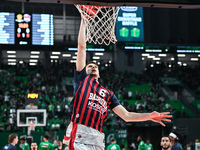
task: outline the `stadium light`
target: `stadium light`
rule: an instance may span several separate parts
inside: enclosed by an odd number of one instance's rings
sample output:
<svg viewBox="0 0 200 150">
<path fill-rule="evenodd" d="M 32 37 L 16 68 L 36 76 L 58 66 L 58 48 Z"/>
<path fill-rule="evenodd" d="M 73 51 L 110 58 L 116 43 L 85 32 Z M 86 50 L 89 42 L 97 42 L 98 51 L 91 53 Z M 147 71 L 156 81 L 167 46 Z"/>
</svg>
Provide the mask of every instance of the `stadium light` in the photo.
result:
<svg viewBox="0 0 200 150">
<path fill-rule="evenodd" d="M 146 56 L 149 58 L 155 58 L 155 56 Z"/>
<path fill-rule="evenodd" d="M 166 57 L 168 55 L 166 54 L 158 54 L 158 56 L 162 57 Z"/>
<path fill-rule="evenodd" d="M 8 65 L 16 65 L 16 63 L 8 63 Z"/>
<path fill-rule="evenodd" d="M 64 54 L 61 56 L 66 57 L 71 57 L 71 54 Z"/>
<path fill-rule="evenodd" d="M 30 59 L 29 62 L 38 62 L 38 60 Z"/>
<path fill-rule="evenodd" d="M 7 51 L 7 53 L 12 54 L 16 53 L 16 51 Z"/>
<path fill-rule="evenodd" d="M 162 58 L 153 58 L 153 60 L 160 60 Z"/>
<path fill-rule="evenodd" d="M 38 64 L 35 63 L 29 63 L 30 66 L 34 66 Z"/>
<path fill-rule="evenodd" d="M 17 56 L 15 55 L 8 55 L 9 58 L 15 58 Z"/>
<path fill-rule="evenodd" d="M 183 54 L 179 54 L 176 56 L 181 57 L 185 57 L 187 55 Z"/>
<path fill-rule="evenodd" d="M 30 55 L 30 58 L 39 58 L 39 55 Z"/>
<path fill-rule="evenodd" d="M 191 61 L 198 61 L 198 58 L 191 58 Z"/>
<path fill-rule="evenodd" d="M 147 53 L 143 53 L 142 56 L 148 56 L 151 55 Z"/>
<path fill-rule="evenodd" d="M 102 56 L 105 54 L 103 53 L 95 53 L 95 55 Z"/>
<path fill-rule="evenodd" d="M 93 57 L 93 59 L 100 59 L 100 57 Z"/>
<path fill-rule="evenodd" d="M 40 51 L 31 51 L 31 54 L 40 54 Z"/>
<path fill-rule="evenodd" d="M 17 60 L 15 59 L 8 59 L 8 62 L 15 62 Z"/>
<path fill-rule="evenodd" d="M 58 59 L 60 57 L 58 56 L 50 56 L 50 58 L 54 59 Z"/>
<path fill-rule="evenodd" d="M 187 66 L 187 64 L 185 63 L 183 63 L 183 66 Z"/>
<path fill-rule="evenodd" d="M 60 52 L 52 52 L 52 55 L 60 55 L 62 53 Z"/>
<path fill-rule="evenodd" d="M 77 59 L 77 56 L 74 56 L 71 58 L 76 59 Z"/>
</svg>

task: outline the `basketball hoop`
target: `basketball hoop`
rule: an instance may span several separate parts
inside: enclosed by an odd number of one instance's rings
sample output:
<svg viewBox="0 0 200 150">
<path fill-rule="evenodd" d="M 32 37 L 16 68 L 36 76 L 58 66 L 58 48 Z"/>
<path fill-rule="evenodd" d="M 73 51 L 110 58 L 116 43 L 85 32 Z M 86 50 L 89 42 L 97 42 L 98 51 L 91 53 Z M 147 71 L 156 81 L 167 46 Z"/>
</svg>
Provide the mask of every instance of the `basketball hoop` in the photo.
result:
<svg viewBox="0 0 200 150">
<path fill-rule="evenodd" d="M 79 5 L 75 5 L 86 22 L 86 41 L 90 42 L 89 43 L 93 42 L 95 44 L 100 44 L 100 45 L 104 43 L 105 45 L 109 45 L 111 43 L 116 43 L 115 30 L 115 25 L 117 16 L 119 11 L 119 7 L 101 6 L 80 5 Z"/>
</svg>

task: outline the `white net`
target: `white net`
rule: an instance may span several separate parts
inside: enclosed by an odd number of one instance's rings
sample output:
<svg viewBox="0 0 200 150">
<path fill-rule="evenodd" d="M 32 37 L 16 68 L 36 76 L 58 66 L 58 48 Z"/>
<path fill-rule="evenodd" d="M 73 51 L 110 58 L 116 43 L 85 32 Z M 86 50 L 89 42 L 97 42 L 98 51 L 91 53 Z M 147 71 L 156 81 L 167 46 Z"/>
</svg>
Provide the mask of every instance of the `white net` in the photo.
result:
<svg viewBox="0 0 200 150">
<path fill-rule="evenodd" d="M 31 133 L 31 131 L 35 131 L 35 123 L 29 123 L 28 131 L 28 135 L 32 134 Z"/>
<path fill-rule="evenodd" d="M 75 5 L 86 21 L 86 41 L 90 42 L 89 43 L 93 42 L 94 44 L 98 44 L 100 45 L 104 43 L 105 45 L 109 45 L 110 43 L 114 43 L 118 40 L 116 40 L 115 31 L 115 25 L 117 16 L 119 11 L 119 7 L 115 7 L 99 6 L 81 5 Z"/>
</svg>

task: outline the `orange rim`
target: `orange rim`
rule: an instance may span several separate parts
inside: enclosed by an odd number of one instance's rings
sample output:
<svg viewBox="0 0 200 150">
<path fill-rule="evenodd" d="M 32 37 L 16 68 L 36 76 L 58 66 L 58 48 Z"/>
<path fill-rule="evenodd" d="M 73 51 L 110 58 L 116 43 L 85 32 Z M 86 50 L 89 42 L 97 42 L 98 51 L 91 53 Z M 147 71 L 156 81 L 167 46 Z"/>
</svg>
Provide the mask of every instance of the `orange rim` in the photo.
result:
<svg viewBox="0 0 200 150">
<path fill-rule="evenodd" d="M 30 126 L 34 126 L 36 124 L 34 123 L 29 123 Z"/>
<path fill-rule="evenodd" d="M 97 9 L 102 8 L 108 8 L 108 6 L 98 6 L 84 5 L 78 5 L 83 9 L 91 16 L 94 16 L 100 11 Z"/>
</svg>

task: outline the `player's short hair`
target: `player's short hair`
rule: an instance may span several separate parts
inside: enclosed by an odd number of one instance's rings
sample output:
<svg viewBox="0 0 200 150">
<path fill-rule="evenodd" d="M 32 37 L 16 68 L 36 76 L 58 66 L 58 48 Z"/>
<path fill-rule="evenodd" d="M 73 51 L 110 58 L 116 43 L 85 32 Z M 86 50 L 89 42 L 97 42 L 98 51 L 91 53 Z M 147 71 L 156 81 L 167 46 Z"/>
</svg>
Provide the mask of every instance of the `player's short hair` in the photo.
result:
<svg viewBox="0 0 200 150">
<path fill-rule="evenodd" d="M 44 135 L 43 138 L 46 138 L 48 141 L 49 137 L 48 135 Z"/>
<path fill-rule="evenodd" d="M 19 139 L 25 141 L 25 138 L 23 137 Z"/>
<path fill-rule="evenodd" d="M 12 134 L 10 134 L 8 138 L 8 142 L 9 144 L 13 142 L 13 141 L 18 135 L 14 133 Z"/>
<path fill-rule="evenodd" d="M 167 135 L 165 135 L 160 138 L 163 139 L 161 138 L 166 137 L 170 140 L 168 141 L 171 141 L 170 137 Z"/>
<path fill-rule="evenodd" d="M 89 62 L 85 65 L 88 66 L 90 64 L 96 64 L 94 65 L 98 66 L 97 63 L 96 63 L 92 61 Z"/>
<path fill-rule="evenodd" d="M 144 141 L 144 139 L 143 135 L 138 135 L 138 137 L 142 138 Z"/>
</svg>

